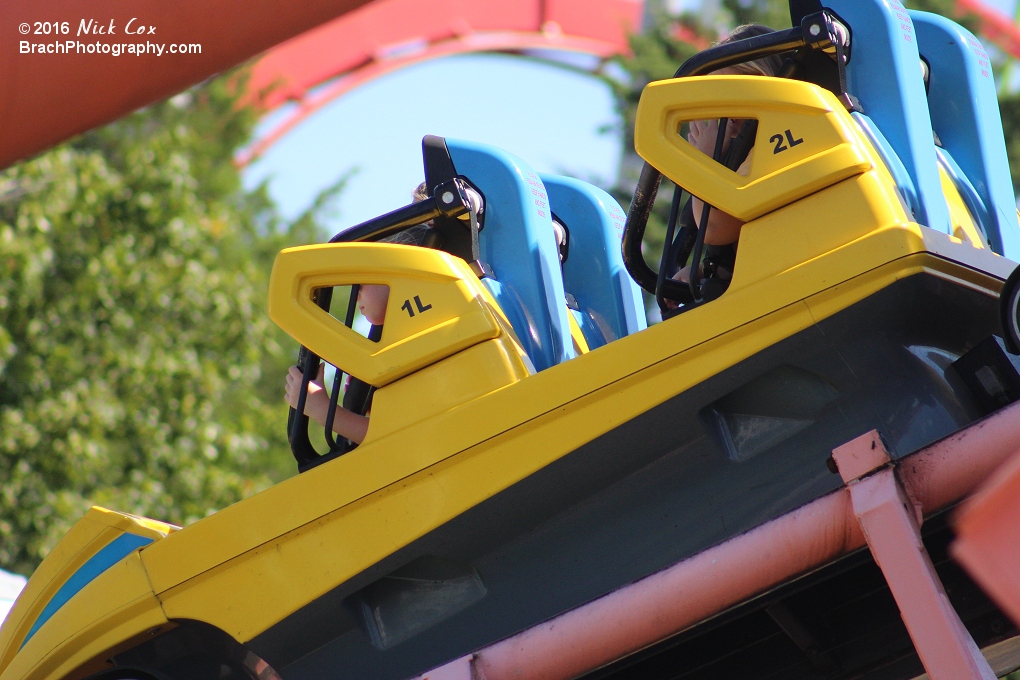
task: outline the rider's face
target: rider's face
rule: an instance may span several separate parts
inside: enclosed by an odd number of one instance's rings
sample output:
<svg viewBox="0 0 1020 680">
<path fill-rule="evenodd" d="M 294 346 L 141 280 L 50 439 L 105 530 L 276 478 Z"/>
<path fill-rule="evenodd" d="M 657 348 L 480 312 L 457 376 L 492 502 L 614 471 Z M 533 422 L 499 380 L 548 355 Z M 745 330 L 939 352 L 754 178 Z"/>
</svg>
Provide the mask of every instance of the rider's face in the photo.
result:
<svg viewBox="0 0 1020 680">
<path fill-rule="evenodd" d="M 359 309 L 368 321 L 374 325 L 381 325 L 384 321 L 389 293 L 389 289 L 387 285 L 369 284 L 364 284 L 359 287 L 358 302 Z"/>
</svg>

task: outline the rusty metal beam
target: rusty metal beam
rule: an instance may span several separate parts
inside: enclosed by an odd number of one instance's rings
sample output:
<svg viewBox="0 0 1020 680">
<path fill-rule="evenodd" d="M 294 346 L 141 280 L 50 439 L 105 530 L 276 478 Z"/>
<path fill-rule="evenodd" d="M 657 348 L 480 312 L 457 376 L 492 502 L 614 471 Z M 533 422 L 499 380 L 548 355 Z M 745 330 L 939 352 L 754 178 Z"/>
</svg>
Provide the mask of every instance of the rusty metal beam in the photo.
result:
<svg viewBox="0 0 1020 680">
<path fill-rule="evenodd" d="M 833 458 L 849 491 L 854 513 L 861 526 L 874 559 L 883 572 L 920 659 L 932 680 L 995 680 L 995 675 L 950 603 L 921 538 L 922 507 L 909 497 L 895 476 L 891 458 L 885 448 L 877 431 L 872 431 L 837 448 L 833 453 Z"/>
</svg>

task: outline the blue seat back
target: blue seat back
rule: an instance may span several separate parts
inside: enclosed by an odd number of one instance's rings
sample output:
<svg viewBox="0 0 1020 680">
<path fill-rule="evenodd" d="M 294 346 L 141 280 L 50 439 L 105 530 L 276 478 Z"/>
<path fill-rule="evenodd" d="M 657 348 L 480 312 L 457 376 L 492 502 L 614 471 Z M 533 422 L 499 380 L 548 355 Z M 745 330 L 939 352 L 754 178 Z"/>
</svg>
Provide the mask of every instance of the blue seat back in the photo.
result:
<svg viewBox="0 0 1020 680">
<path fill-rule="evenodd" d="M 485 197 L 484 227 L 479 237 L 481 259 L 492 268 L 495 278 L 483 280 L 506 315 L 536 369 L 543 370 L 575 356 L 570 332 L 558 254 L 545 187 L 538 175 L 525 162 L 494 146 L 447 138 L 446 143 L 457 172 L 479 188 Z"/>
<path fill-rule="evenodd" d="M 852 56 L 847 72 L 847 90 L 859 99 L 866 114 L 879 128 L 909 177 L 913 186 L 900 186 L 917 223 L 951 234 L 949 211 L 942 192 L 923 81 L 919 76 L 920 62 L 914 29 L 907 11 L 898 0 L 824 0 L 823 4 L 832 9 L 852 28 Z"/>
<path fill-rule="evenodd" d="M 912 179 L 899 157 L 881 131 L 867 114 L 854 110 L 851 115 L 876 150 L 888 169 L 904 202 L 911 214 L 916 216 L 920 211 L 918 196 Z"/>
<path fill-rule="evenodd" d="M 932 127 L 946 152 L 946 160 L 951 176 L 958 171 L 965 177 L 957 178 L 957 184 L 975 219 L 984 232 L 993 251 L 1020 262 L 1020 229 L 999 111 L 996 89 L 987 54 L 977 39 L 969 31 L 945 17 L 923 12 L 910 11 L 921 56 L 928 62 L 930 70 L 928 97 Z M 968 182 L 978 200 L 969 199 Z"/>
<path fill-rule="evenodd" d="M 617 202 L 608 193 L 583 181 L 567 177 L 542 174 L 541 178 L 547 190 L 552 211 L 568 228 L 570 235 L 568 258 L 563 265 L 564 288 L 577 303 L 581 318 L 579 324 L 591 349 L 646 328 L 646 322 L 641 293 L 627 272 L 623 263 L 621 242 L 625 215 Z"/>
</svg>

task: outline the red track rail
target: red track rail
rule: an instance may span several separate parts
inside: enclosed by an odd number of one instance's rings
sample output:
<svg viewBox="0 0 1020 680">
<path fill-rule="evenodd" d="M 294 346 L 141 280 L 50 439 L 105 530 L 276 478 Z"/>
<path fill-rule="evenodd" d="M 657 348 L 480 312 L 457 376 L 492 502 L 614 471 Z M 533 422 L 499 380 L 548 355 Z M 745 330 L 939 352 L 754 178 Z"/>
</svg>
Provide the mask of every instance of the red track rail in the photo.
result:
<svg viewBox="0 0 1020 680">
<path fill-rule="evenodd" d="M 1015 58 L 1020 58 L 1020 28 L 1009 18 L 997 10 L 990 7 L 979 0 L 956 0 L 956 6 L 958 14 L 974 14 L 979 20 L 981 34 L 990 41 Z"/>
<path fill-rule="evenodd" d="M 603 58 L 628 51 L 627 30 L 639 25 L 644 0 L 530 0 L 509 5 L 495 0 L 441 0 L 431 5 L 409 0 L 380 0 L 274 48 L 257 64 L 250 85 L 252 92 L 262 92 L 261 104 L 271 110 L 290 100 L 299 106 L 237 159 L 242 166 L 252 161 L 300 123 L 331 102 L 364 83 L 414 63 L 450 55 L 483 51 L 514 52 L 539 49 L 553 49 L 583 52 Z M 977 15 L 983 35 L 1011 55 L 1020 58 L 1020 29 L 1006 16 L 978 0 L 956 0 L 957 12 Z M 709 46 L 706 41 L 680 25 L 676 36 L 701 48 Z"/>
<path fill-rule="evenodd" d="M 643 0 L 524 0 L 510 4 L 501 0 L 439 0 L 428 4 L 415 0 L 375 0 L 377 1 L 270 50 L 256 65 L 248 88 L 266 109 L 273 109 L 290 100 L 300 105 L 238 158 L 241 165 L 251 162 L 294 127 L 332 101 L 368 81 L 404 67 L 435 58 L 473 52 L 523 52 L 537 50 L 561 50 L 591 54 L 603 60 L 628 50 L 627 34 L 639 27 Z"/>
<path fill-rule="evenodd" d="M 403 63 L 428 58 L 435 47 L 447 45 L 452 41 L 470 42 L 473 36 L 490 34 L 531 36 L 531 40 L 520 42 L 519 49 L 533 48 L 536 37 L 544 39 L 543 47 L 554 46 L 558 40 L 583 39 L 586 43 L 574 45 L 567 42 L 565 49 L 594 49 L 601 55 L 627 51 L 627 32 L 639 29 L 644 0 L 520 0 L 513 2 L 498 0 L 378 0 L 357 10 L 334 20 L 270 50 L 256 65 L 249 87 L 256 92 L 275 86 L 261 102 L 270 110 L 288 100 L 301 100 L 309 90 L 334 78 L 355 73 L 360 69 L 402 59 Z M 504 40 L 494 49 L 515 49 L 513 40 Z M 475 49 L 491 49 L 480 39 Z"/>
<path fill-rule="evenodd" d="M 279 43 L 363 5 L 368 0 L 304 0 L 301 4 L 280 0 L 108 0 L 3 0 L 0 4 L 0 118 L 0 169 L 74 135 L 115 119 L 135 109 L 167 97 L 246 60 Z M 21 41 L 51 45 L 68 40 L 90 43 L 138 42 L 202 44 L 201 54 L 181 55 L 113 56 L 109 54 L 23 54 Z M 81 18 L 106 27 L 113 21 L 115 35 L 76 35 Z M 35 22 L 45 23 L 68 21 L 69 34 L 33 34 Z M 123 31 L 134 16 L 136 23 L 156 27 L 155 35 L 127 36 Z"/>
</svg>

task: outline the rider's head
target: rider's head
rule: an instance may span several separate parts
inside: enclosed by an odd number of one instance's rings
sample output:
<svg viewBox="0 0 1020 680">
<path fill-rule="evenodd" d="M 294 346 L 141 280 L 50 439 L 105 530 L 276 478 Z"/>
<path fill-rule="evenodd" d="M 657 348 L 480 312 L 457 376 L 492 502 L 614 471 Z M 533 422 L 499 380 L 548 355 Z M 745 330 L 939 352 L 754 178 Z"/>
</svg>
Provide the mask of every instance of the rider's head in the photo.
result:
<svg viewBox="0 0 1020 680">
<path fill-rule="evenodd" d="M 782 68 L 783 60 L 779 55 L 772 55 L 763 58 L 738 64 L 715 72 L 720 75 L 741 75 L 776 76 Z M 774 29 L 758 24 L 745 24 L 735 28 L 722 40 L 718 44 L 726 44 L 745 39 L 774 32 Z"/>
</svg>

